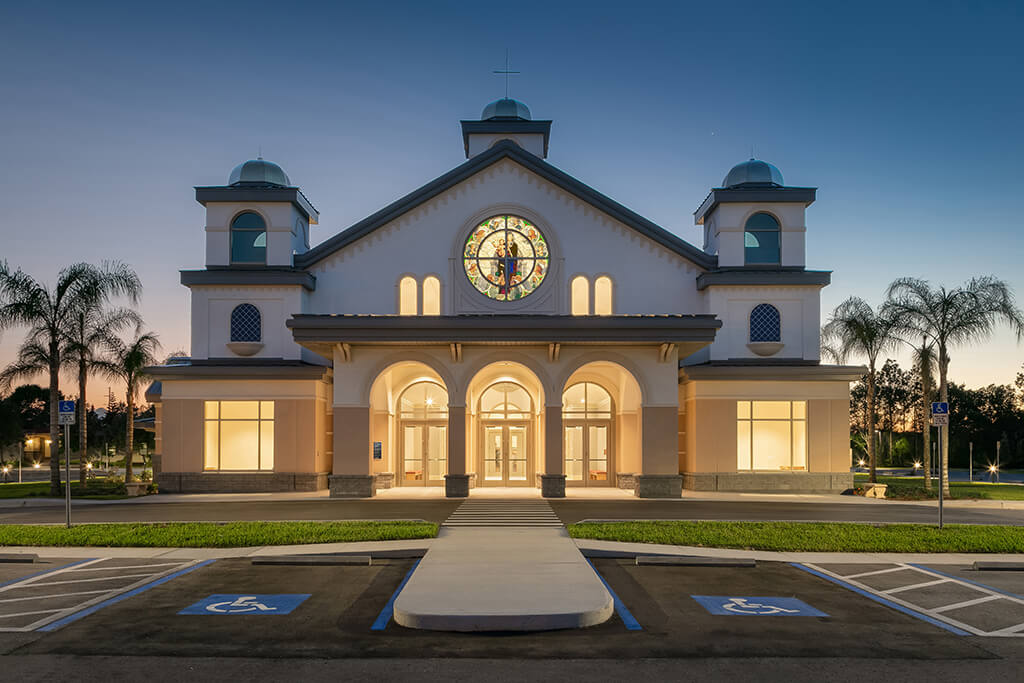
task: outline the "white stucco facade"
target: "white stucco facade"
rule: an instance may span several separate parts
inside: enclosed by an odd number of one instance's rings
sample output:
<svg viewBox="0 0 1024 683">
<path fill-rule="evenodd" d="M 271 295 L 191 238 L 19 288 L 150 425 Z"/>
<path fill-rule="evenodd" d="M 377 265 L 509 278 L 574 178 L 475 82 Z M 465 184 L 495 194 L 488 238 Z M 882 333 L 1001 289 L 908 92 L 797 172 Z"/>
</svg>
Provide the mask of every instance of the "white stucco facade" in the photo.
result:
<svg viewBox="0 0 1024 683">
<path fill-rule="evenodd" d="M 706 231 L 702 249 L 689 244 L 546 162 L 550 121 L 532 121 L 527 114 L 462 122 L 467 163 L 415 190 L 394 188 L 403 199 L 311 248 L 308 227 L 319 220 L 315 208 L 279 167 L 261 159 L 238 166 L 229 185 L 195 189 L 206 210 L 206 270 L 181 272 L 192 297 L 192 359 L 155 369 L 161 445 L 170 455 L 159 475 L 171 490 L 268 490 L 330 487 L 333 496 L 366 496 L 389 486 L 443 486 L 446 496 L 468 495 L 475 486 L 538 486 L 544 495 L 563 496 L 566 486 L 621 486 L 641 496 L 679 495 L 680 487 L 707 488 L 838 490 L 850 479 L 843 443 L 848 440 L 848 383 L 857 369 L 819 365 L 820 292 L 830 273 L 805 268 L 806 211 L 816 191 L 784 186 L 777 168 L 752 160 L 731 170 L 723 187 L 713 189 L 695 215 Z"/>
</svg>

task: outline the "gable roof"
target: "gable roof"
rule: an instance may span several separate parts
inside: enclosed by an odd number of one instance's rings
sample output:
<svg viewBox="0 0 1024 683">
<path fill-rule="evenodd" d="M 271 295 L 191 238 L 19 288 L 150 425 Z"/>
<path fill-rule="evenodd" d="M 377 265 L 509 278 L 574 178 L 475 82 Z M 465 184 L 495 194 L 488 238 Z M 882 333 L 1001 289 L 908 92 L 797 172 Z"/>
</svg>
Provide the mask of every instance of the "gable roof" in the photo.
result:
<svg viewBox="0 0 1024 683">
<path fill-rule="evenodd" d="M 307 268 L 421 205 L 484 169 L 504 159 L 512 160 L 563 190 L 702 268 L 711 269 L 717 266 L 717 257 L 706 253 L 536 156 L 528 152 L 511 140 L 502 140 L 489 149 L 332 237 L 306 252 L 293 257 L 295 266 Z"/>
</svg>

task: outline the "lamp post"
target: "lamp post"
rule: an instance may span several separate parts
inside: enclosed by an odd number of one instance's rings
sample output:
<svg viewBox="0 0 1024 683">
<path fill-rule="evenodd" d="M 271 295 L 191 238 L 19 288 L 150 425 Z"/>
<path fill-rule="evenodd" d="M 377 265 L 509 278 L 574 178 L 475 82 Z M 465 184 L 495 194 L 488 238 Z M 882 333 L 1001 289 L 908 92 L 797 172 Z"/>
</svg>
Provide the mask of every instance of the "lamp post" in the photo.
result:
<svg viewBox="0 0 1024 683">
<path fill-rule="evenodd" d="M 973 442 L 969 442 L 969 482 L 973 482 Z"/>
</svg>

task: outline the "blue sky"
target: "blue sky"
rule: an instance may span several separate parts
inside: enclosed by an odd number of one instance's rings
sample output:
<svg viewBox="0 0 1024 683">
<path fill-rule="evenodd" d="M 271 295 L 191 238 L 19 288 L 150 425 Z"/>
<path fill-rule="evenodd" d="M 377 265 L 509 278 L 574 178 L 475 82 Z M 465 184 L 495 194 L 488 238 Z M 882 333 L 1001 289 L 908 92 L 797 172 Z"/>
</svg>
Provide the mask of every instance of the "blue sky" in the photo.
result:
<svg viewBox="0 0 1024 683">
<path fill-rule="evenodd" d="M 0 9 L 0 257 L 48 280 L 66 262 L 116 257 L 136 267 L 147 286 L 142 312 L 169 350 L 187 348 L 187 291 L 178 284 L 177 270 L 204 264 L 203 208 L 194 202 L 192 186 L 224 183 L 232 166 L 258 153 L 280 163 L 322 213 L 312 239 L 319 242 L 464 160 L 458 120 L 478 117 L 484 104 L 504 94 L 503 80 L 491 73 L 511 51 L 511 94 L 529 104 L 535 117 L 554 119 L 549 161 L 699 246 L 691 213 L 732 165 L 754 154 L 779 166 L 788 184 L 819 187 L 818 201 L 808 212 L 808 266 L 834 270 L 833 284 L 823 291 L 823 315 L 852 293 L 877 303 L 888 281 L 907 274 L 953 285 L 974 275 L 992 274 L 1011 282 L 1023 302 L 1021 191 L 1024 9 L 1016 2 L 765 3 L 549 2 L 302 3 L 25 3 Z M 1024 354 L 1008 330 L 1000 330 L 989 344 L 955 353 L 951 375 L 972 385 L 1012 381 Z M 0 341 L 0 363 L 10 359 L 20 335 L 7 332 Z"/>
</svg>

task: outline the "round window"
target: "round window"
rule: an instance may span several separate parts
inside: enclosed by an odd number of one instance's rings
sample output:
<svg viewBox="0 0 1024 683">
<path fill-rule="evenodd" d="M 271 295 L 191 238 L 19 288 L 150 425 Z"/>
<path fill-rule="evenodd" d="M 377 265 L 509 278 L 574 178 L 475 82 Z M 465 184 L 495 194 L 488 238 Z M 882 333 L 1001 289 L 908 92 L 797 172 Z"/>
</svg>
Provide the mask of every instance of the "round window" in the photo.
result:
<svg viewBox="0 0 1024 683">
<path fill-rule="evenodd" d="M 521 217 L 510 215 L 502 215 L 489 218 L 478 225 L 468 237 L 464 250 L 464 269 L 469 280 L 477 290 L 492 299 L 504 301 L 518 300 L 535 291 L 547 274 L 550 257 L 547 242 L 536 226 Z"/>
</svg>

